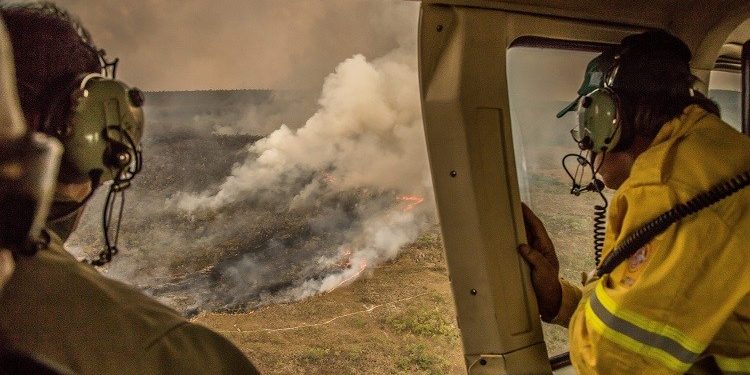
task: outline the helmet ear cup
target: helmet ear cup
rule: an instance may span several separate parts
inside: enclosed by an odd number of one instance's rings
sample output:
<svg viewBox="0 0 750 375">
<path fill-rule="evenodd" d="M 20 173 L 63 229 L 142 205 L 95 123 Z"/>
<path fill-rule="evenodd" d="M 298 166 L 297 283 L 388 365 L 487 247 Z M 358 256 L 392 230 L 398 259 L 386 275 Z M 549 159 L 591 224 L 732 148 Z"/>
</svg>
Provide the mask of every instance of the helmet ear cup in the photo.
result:
<svg viewBox="0 0 750 375">
<path fill-rule="evenodd" d="M 104 164 L 109 167 L 119 170 L 128 167 L 133 161 L 133 156 L 130 149 L 126 144 L 116 141 L 109 141 L 104 154 Z"/>
<path fill-rule="evenodd" d="M 144 124 L 143 109 L 143 96 L 140 90 L 130 87 L 119 81 L 95 73 L 80 76 L 75 81 L 53 98 L 44 121 L 44 131 L 58 138 L 64 146 L 63 161 L 60 176 L 60 181 L 75 182 L 91 179 L 102 182 L 114 179 L 131 164 L 141 159 L 139 146 Z"/>
<path fill-rule="evenodd" d="M 574 131 L 574 135 L 581 149 L 588 150 L 598 153 L 610 150 L 616 146 L 620 137 L 620 102 L 618 97 L 615 92 L 607 88 L 601 88 L 594 91 L 580 100 L 577 111 L 578 119 L 578 126 Z"/>
</svg>

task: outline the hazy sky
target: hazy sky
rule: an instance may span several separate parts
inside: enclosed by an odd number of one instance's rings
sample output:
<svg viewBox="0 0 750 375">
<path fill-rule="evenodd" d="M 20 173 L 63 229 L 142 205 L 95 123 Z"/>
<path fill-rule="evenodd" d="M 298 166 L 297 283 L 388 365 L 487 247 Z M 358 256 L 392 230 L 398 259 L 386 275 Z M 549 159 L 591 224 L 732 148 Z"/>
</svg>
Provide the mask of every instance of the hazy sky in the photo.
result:
<svg viewBox="0 0 750 375">
<path fill-rule="evenodd" d="M 56 0 L 58 4 L 78 15 L 94 37 L 94 41 L 110 55 L 120 57 L 119 77 L 146 90 L 170 90 L 260 88 L 319 89 L 323 79 L 340 62 L 356 53 L 361 53 L 370 59 L 384 54 L 397 46 L 397 38 L 416 37 L 419 3 L 394 0 L 136 0 Z"/>
<path fill-rule="evenodd" d="M 578 89 L 583 80 L 586 66 L 598 53 L 591 52 L 518 47 L 511 49 L 508 53 L 507 66 L 509 78 L 509 86 L 513 97 L 524 99 L 540 99 L 544 101 L 558 100 L 571 101 L 576 98 Z"/>
</svg>

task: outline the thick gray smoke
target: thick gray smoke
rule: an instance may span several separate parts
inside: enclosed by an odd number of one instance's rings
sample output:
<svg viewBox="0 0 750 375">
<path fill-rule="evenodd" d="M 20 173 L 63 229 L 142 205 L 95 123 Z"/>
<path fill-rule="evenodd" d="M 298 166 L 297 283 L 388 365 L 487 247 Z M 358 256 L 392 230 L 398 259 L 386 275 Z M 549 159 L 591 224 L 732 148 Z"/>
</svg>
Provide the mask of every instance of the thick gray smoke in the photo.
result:
<svg viewBox="0 0 750 375">
<path fill-rule="evenodd" d="M 375 18 L 387 23 L 397 47 L 380 57 L 370 60 L 360 53 L 344 59 L 324 81 L 315 110 L 281 108 L 299 106 L 298 92 L 150 93 L 149 124 L 144 140 L 145 168 L 128 193 L 127 211 L 120 238 L 121 253 L 105 270 L 110 276 L 132 282 L 181 310 L 251 308 L 259 304 L 300 299 L 345 285 L 381 262 L 392 258 L 435 219 L 419 104 L 416 59 L 417 4 L 383 3 Z M 101 248 L 99 213 L 103 191 L 92 202 L 79 231 L 66 244 L 79 255 L 94 254 Z M 247 102 L 246 108 L 236 109 L 238 94 Z M 313 112 L 306 121 L 289 119 Z"/>
</svg>

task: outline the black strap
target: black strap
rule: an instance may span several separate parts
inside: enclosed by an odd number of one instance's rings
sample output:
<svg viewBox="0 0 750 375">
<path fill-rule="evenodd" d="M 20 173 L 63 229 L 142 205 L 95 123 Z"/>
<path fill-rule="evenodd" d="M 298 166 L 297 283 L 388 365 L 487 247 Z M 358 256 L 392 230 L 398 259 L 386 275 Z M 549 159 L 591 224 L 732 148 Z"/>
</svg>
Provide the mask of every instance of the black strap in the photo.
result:
<svg viewBox="0 0 750 375">
<path fill-rule="evenodd" d="M 611 272 L 621 263 L 632 255 L 656 236 L 666 230 L 669 226 L 682 219 L 716 203 L 725 198 L 750 185 L 750 170 L 716 185 L 707 191 L 699 194 L 684 204 L 679 204 L 629 235 L 616 247 L 608 255 L 597 268 L 596 275 L 600 277 Z"/>
</svg>

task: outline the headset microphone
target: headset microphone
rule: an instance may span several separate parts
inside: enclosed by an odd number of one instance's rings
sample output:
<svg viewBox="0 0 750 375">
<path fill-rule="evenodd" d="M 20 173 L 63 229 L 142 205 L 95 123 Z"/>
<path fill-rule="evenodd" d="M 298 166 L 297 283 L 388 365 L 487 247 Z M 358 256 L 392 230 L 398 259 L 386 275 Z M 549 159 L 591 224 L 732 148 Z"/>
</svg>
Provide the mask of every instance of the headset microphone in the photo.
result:
<svg viewBox="0 0 750 375">
<path fill-rule="evenodd" d="M 613 89 L 617 75 L 622 54 L 627 50 L 622 50 L 617 54 L 608 51 L 598 56 L 588 64 L 583 84 L 578 91 L 579 97 L 557 114 L 558 119 L 566 113 L 575 110 L 577 115 L 577 126 L 571 130 L 572 137 L 580 149 L 580 153 L 565 155 L 562 160 L 563 167 L 572 181 L 571 194 L 578 196 L 585 192 L 596 192 L 602 198 L 603 204 L 594 206 L 594 261 L 599 266 L 605 235 L 606 213 L 608 202 L 603 192 L 605 184 L 597 178 L 598 171 L 594 165 L 597 154 L 601 154 L 602 160 L 606 157 L 606 153 L 617 146 L 621 133 L 621 120 L 620 99 Z M 573 174 L 569 169 L 567 162 L 572 157 L 578 162 Z M 582 182 L 588 170 L 592 176 L 590 182 L 584 186 Z"/>
<path fill-rule="evenodd" d="M 574 185 L 571 190 L 571 194 L 578 196 L 584 192 L 599 192 L 605 188 L 604 182 L 597 178 L 594 178 L 589 184 L 584 187 L 574 183 Z"/>
</svg>

